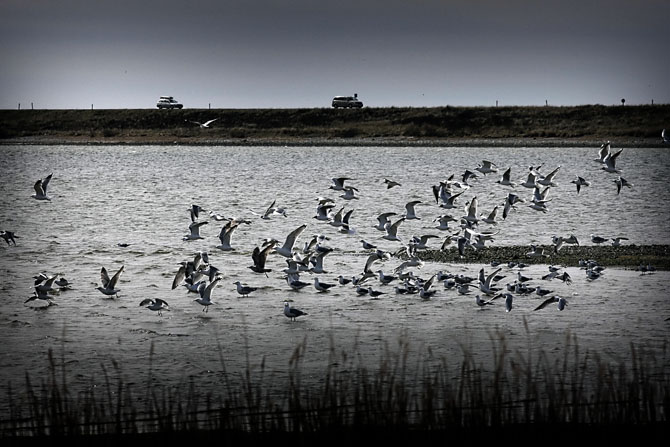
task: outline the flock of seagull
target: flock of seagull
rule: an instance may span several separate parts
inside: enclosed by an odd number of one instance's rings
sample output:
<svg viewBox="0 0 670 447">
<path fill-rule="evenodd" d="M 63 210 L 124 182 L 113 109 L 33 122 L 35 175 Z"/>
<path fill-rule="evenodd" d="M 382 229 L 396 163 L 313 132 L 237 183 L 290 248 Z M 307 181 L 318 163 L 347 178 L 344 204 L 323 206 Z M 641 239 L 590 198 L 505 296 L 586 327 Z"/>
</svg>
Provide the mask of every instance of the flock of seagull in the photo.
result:
<svg viewBox="0 0 670 447">
<path fill-rule="evenodd" d="M 361 239 L 362 248 L 368 255 L 361 274 L 347 278 L 341 275 L 331 283 L 319 276 L 328 273 L 323 262 L 333 250 L 328 244 L 329 236 L 315 233 L 300 249 L 298 240 L 308 225 L 299 225 L 282 240 L 267 239 L 253 249 L 249 268 L 252 272 L 269 277 L 268 257 L 280 256 L 288 266 L 282 270 L 288 289 L 299 290 L 312 286 L 319 293 L 328 293 L 331 288 L 352 285 L 357 295 L 376 298 L 385 293 L 382 286 L 392 286 L 396 294 L 416 294 L 423 299 L 430 299 L 437 291 L 436 284 L 442 283 L 446 290 L 453 289 L 462 295 L 474 294 L 476 306 L 483 308 L 493 305 L 496 300 L 503 299 L 507 313 L 512 311 L 515 296 L 535 294 L 545 299 L 533 309 L 540 310 L 552 304 L 559 310 L 564 310 L 568 304 L 564 298 L 538 285 L 530 286 L 531 279 L 522 274 L 524 263 L 508 262 L 508 268 L 519 268 L 514 281 L 503 286 L 498 284 L 505 276 L 500 274 L 505 264 L 491 262 L 494 272 L 487 274 L 483 266 L 476 277 L 437 272 L 424 279 L 411 268 L 424 266 L 418 255 L 436 235 L 413 236 L 404 243 L 398 232 L 404 221 L 420 219 L 416 208 L 422 201 L 414 200 L 406 203 L 404 213 L 386 212 L 379 215 L 376 227 L 384 240 L 398 242 L 402 246 L 395 252 L 382 251 L 374 243 Z M 453 175 L 431 188 L 435 202 L 445 213 L 434 219 L 439 230 L 450 231 L 439 248 L 446 251 L 453 243 L 462 257 L 467 250 L 483 250 L 498 232 L 479 228 L 480 222 L 494 227 L 500 220 L 498 213 L 502 207 L 502 220 L 507 219 L 520 203 L 527 203 L 530 208 L 542 213 L 548 212 L 548 192 L 555 186 L 560 165 L 545 175 L 540 172 L 543 166 L 530 166 L 526 178 L 519 186 L 533 190 L 530 200 L 523 199 L 515 192 L 509 192 L 503 203 L 494 207 L 490 212 L 481 214 L 476 195 L 463 206 L 457 200 L 471 187 L 469 183 L 481 175 L 497 174 L 499 168 L 490 160 L 483 160 L 478 167 L 466 171 L 457 178 Z M 209 253 L 200 251 L 193 258 L 181 262 L 172 282 L 172 290 L 183 286 L 198 296 L 194 301 L 201 305 L 203 312 L 208 312 L 214 290 L 223 279 L 218 268 L 209 263 Z M 353 210 L 347 211 L 332 198 L 318 197 L 314 218 L 342 234 L 356 235 L 350 220 Z M 35 277 L 34 294 L 25 303 L 37 300 L 53 306 L 53 292 L 70 288 L 70 283 L 59 274 L 51 275 L 41 273 Z M 232 218 L 210 211 L 207 218 L 220 223 L 219 244 L 214 247 L 223 252 L 234 251 L 233 236 L 238 226 L 251 224 L 253 220 Z M 602 143 L 595 160 L 603 165 L 602 170 L 609 174 L 616 174 L 617 193 L 634 186 L 620 175 L 622 171 L 616 164 L 624 149 L 612 152 L 610 142 Z M 190 216 L 189 232 L 181 238 L 186 242 L 204 239 L 199 230 L 210 223 L 203 214 L 206 210 L 195 203 L 187 210 Z M 110 277 L 105 267 L 101 267 L 99 292 L 108 297 L 119 297 L 119 279 L 126 267 L 122 266 Z M 350 184 L 355 180 L 348 177 L 332 178 L 329 190 L 338 193 L 345 202 L 357 199 L 358 189 Z M 287 209 L 277 206 L 276 199 L 261 213 L 251 211 L 259 219 L 287 218 Z M 35 182 L 33 198 L 39 201 L 50 201 L 48 190 L 53 173 Z M 171 310 L 168 301 L 158 298 L 142 299 L 138 305 L 159 313 Z M 596 280 L 605 269 L 592 260 L 584 260 L 579 262 L 589 280 Z M 572 281 L 568 273 L 551 264 L 542 281 L 557 279 L 569 285 Z M 566 244 L 580 245 L 575 235 L 552 237 L 553 250 L 555 254 Z M 305 311 L 292 307 L 288 298 L 284 303 L 284 315 L 291 320 L 307 315 Z M 259 289 L 235 280 L 236 292 L 242 297 L 248 297 Z M 610 242 L 615 246 L 619 246 L 626 237 L 606 238 L 592 234 L 591 241 L 595 244 Z M 497 183 L 510 188 L 518 185 L 511 180 L 511 167 L 505 170 Z M 392 272 L 384 273 L 380 266 L 394 257 L 403 260 Z M 532 245 L 527 257 L 550 257 L 541 247 Z M 577 194 L 591 183 L 580 176 L 573 180 Z M 1 235 L 9 245 L 16 245 L 16 235 L 10 231 L 1 231 Z M 382 180 L 387 189 L 403 187 L 399 182 L 386 178 Z M 313 275 L 313 282 L 300 279 L 303 274 Z M 458 231 L 451 233 L 451 225 L 459 225 Z M 207 127 L 213 120 L 200 125 Z M 457 215 L 458 210 L 463 210 L 462 216 Z M 376 280 L 379 288 L 372 284 Z"/>
</svg>

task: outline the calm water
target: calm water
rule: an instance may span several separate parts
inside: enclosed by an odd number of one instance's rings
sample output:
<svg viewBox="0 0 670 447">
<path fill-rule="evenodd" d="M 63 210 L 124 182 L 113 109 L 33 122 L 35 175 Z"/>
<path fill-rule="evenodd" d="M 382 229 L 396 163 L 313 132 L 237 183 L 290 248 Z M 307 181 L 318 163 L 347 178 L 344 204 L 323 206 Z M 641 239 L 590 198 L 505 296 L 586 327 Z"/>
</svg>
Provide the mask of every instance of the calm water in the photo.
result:
<svg viewBox="0 0 670 447">
<path fill-rule="evenodd" d="M 534 347 L 557 351 L 567 334 L 577 335 L 581 345 L 616 360 L 628 353 L 630 342 L 660 348 L 667 340 L 670 311 L 667 289 L 668 271 L 643 276 L 633 270 L 609 269 L 596 281 L 587 280 L 583 269 L 567 268 L 574 284 L 540 280 L 548 266 L 538 265 L 522 270 L 533 282 L 568 299 L 569 307 L 561 313 L 553 307 L 533 312 L 541 297 L 516 295 L 514 311 L 506 314 L 502 301 L 481 310 L 474 303 L 474 293 L 463 296 L 436 283 L 437 293 L 429 300 L 394 293 L 393 284 L 384 286 L 374 279 L 368 284 L 387 293 L 376 299 L 358 296 L 350 286 L 337 286 L 325 295 L 309 287 L 295 293 L 283 280 L 284 257 L 269 256 L 270 277 L 250 272 L 251 251 L 267 237 L 283 241 L 288 233 L 304 223 L 308 226 L 295 245 L 299 248 L 315 233 L 326 234 L 335 251 L 325 258 L 322 281 L 333 282 L 338 275 L 351 276 L 361 273 L 367 256 L 359 241 L 364 238 L 385 250 L 397 250 L 403 244 L 384 240 L 374 227 L 381 212 L 404 213 L 405 202 L 421 200 L 416 209 L 420 219 L 404 222 L 397 233 L 406 241 L 413 235 L 436 234 L 429 246 L 438 247 L 447 234 L 436 229 L 435 217 L 446 213 L 461 217 L 465 203 L 476 195 L 482 215 L 501 203 L 511 190 L 530 201 L 532 190 L 519 186 L 509 188 L 496 183 L 506 168 L 512 166 L 512 179 L 521 184 L 532 164 L 546 174 L 561 165 L 549 195 L 548 212 L 543 214 L 522 204 L 498 225 L 494 245 L 550 244 L 552 236 L 574 234 L 587 246 L 592 233 L 607 237 L 625 236 L 630 244 L 670 244 L 668 173 L 670 152 L 660 149 L 625 149 L 618 162 L 624 177 L 635 186 L 618 194 L 613 179 L 595 160 L 597 148 L 284 148 L 155 146 L 3 146 L 0 169 L 0 229 L 16 232 L 18 246 L 0 246 L 0 285 L 1 387 L 22 385 L 26 371 L 38 379 L 46 370 L 49 347 L 67 362 L 73 386 L 85 387 L 100 383 L 101 364 L 109 369 L 110 358 L 118 361 L 124 374 L 141 382 L 150 368 L 168 382 L 197 376 L 206 387 L 219 383 L 222 358 L 228 372 L 235 375 L 248 365 L 255 369 L 262 361 L 279 383 L 286 378 L 287 362 L 297 344 L 307 341 L 306 368 L 318 381 L 331 340 L 339 347 L 356 350 L 373 364 L 385 345 L 403 336 L 420 352 L 428 346 L 436 356 L 459 356 L 464 346 L 487 356 L 490 332 L 500 330 L 514 347 L 528 347 L 527 322 Z M 171 291 L 171 283 L 181 261 L 190 260 L 197 251 L 208 251 L 211 264 L 219 268 L 223 277 L 213 294 L 214 304 L 206 314 L 184 287 Z M 253 219 L 252 225 L 241 225 L 233 236 L 234 252 L 216 250 L 221 223 L 211 220 L 201 230 L 204 239 L 185 243 L 191 203 L 228 216 Z M 494 161 L 500 172 L 477 178 L 459 200 L 457 210 L 444 210 L 434 202 L 431 186 L 479 165 L 483 159 Z M 61 274 L 74 284 L 54 299 L 59 305 L 40 310 L 23 303 L 32 293 L 32 277 L 41 272 Z M 350 222 L 357 234 L 347 235 L 314 218 L 318 197 L 329 197 L 346 210 L 354 209 Z M 102 265 L 113 273 L 124 264 L 118 299 L 108 299 L 97 290 Z M 439 270 L 476 277 L 481 265 L 426 264 L 413 272 L 425 279 Z M 347 201 L 329 187 L 331 177 L 348 176 L 360 199 Z M 34 181 L 53 172 L 48 203 L 32 199 Z M 168 300 L 171 310 L 161 317 L 138 304 L 146 297 Z M 310 314 L 292 323 L 281 313 L 286 298 Z M 250 211 L 262 212 L 274 199 L 288 214 L 263 221 Z M 239 280 L 259 289 L 247 298 L 239 297 L 232 282 Z M 578 174 L 592 182 L 578 195 L 572 181 Z M 500 285 L 513 282 L 519 269 L 504 268 Z M 374 265 L 389 274 L 402 261 L 393 259 Z M 384 177 L 400 182 L 403 186 L 386 190 Z M 314 275 L 300 278 L 311 283 Z"/>
</svg>

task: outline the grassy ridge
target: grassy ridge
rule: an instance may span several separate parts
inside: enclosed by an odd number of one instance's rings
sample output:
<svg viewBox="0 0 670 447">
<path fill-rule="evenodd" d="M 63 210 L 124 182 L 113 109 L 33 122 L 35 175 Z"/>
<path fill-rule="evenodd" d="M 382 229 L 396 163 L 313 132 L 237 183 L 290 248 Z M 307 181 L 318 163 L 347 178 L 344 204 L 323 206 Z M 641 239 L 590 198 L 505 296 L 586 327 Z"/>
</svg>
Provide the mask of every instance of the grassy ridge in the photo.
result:
<svg viewBox="0 0 670 447">
<path fill-rule="evenodd" d="M 346 140 L 365 139 L 421 139 L 435 141 L 447 141 L 451 139 L 547 139 L 587 141 L 637 141 L 646 145 L 662 145 L 660 134 L 662 128 L 670 127 L 670 105 L 620 106 L 587 105 L 564 107 L 443 107 L 425 108 L 367 108 L 353 110 L 322 108 L 298 109 L 196 109 L 170 110 L 144 109 L 82 110 L 0 110 L 0 140 L 46 138 L 79 141 L 121 142 L 202 141 L 240 141 L 247 140 L 274 141 L 342 139 Z M 190 121 L 204 121 L 214 118 L 218 120 L 208 129 L 201 129 Z"/>
</svg>

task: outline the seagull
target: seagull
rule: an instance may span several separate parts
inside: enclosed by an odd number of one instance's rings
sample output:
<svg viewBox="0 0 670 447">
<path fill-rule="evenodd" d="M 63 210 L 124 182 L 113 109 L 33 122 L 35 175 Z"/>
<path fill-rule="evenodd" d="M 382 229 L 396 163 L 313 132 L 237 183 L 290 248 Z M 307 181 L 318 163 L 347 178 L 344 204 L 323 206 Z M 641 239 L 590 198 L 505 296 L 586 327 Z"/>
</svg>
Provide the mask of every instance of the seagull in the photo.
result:
<svg viewBox="0 0 670 447">
<path fill-rule="evenodd" d="M 606 158 L 605 156 L 604 163 L 606 165 L 601 168 L 610 173 L 619 173 L 622 171 L 616 167 L 616 160 L 623 150 L 622 149 L 615 153 L 610 153 Z"/>
<path fill-rule="evenodd" d="M 505 201 L 503 212 L 503 219 L 507 219 L 506 218 L 508 214 L 511 209 L 517 209 L 513 207 L 517 203 L 521 202 L 525 202 L 525 200 L 521 198 L 516 194 L 512 193 L 509 193 Z"/>
<path fill-rule="evenodd" d="M 328 283 L 320 282 L 318 277 L 315 277 L 314 282 L 314 286 L 317 291 L 322 292 L 326 292 L 332 287 L 336 285 L 332 283 Z"/>
<path fill-rule="evenodd" d="M 601 244 L 605 242 L 607 242 L 608 239 L 603 237 L 592 234 L 591 235 L 591 239 L 593 243 L 597 244 Z"/>
<path fill-rule="evenodd" d="M 108 275 L 107 271 L 104 266 L 101 269 L 101 280 L 102 286 L 96 288 L 105 295 L 110 296 L 114 296 L 118 298 L 118 292 L 121 290 L 116 288 L 116 286 L 120 276 L 124 269 L 123 264 L 118 271 L 114 275 L 111 279 Z"/>
<path fill-rule="evenodd" d="M 299 275 L 296 273 L 292 273 L 294 274 L 288 274 L 286 278 L 287 282 L 288 285 L 294 290 L 299 290 L 309 285 L 309 283 L 304 282 L 299 279 Z"/>
<path fill-rule="evenodd" d="M 493 272 L 488 275 L 484 277 L 484 267 L 480 271 L 480 276 L 479 287 L 480 291 L 486 295 L 493 295 L 499 291 L 499 288 L 493 287 L 492 282 L 497 274 L 503 269 L 499 268 Z"/>
<path fill-rule="evenodd" d="M 488 224 L 492 225 L 496 225 L 497 223 L 496 219 L 499 206 L 497 205 L 496 205 L 488 216 L 484 217 L 481 217 L 480 220 Z"/>
<path fill-rule="evenodd" d="M 273 215 L 281 215 L 287 217 L 285 208 L 276 207 L 276 198 L 266 209 L 262 214 L 250 210 L 254 215 L 258 216 L 262 219 L 266 220 L 270 219 Z"/>
<path fill-rule="evenodd" d="M 297 318 L 304 315 L 309 315 L 301 310 L 291 307 L 288 301 L 287 300 L 284 304 L 284 315 L 290 319 L 291 321 L 295 321 L 296 319 Z"/>
<path fill-rule="evenodd" d="M 305 229 L 307 225 L 303 224 L 291 232 L 287 237 L 282 247 L 276 248 L 275 251 L 282 256 L 290 259 L 293 255 L 293 249 L 296 239 Z"/>
<path fill-rule="evenodd" d="M 405 206 L 406 212 L 404 216 L 406 220 L 420 220 L 420 219 L 416 214 L 415 210 L 415 206 L 421 203 L 421 201 L 418 200 L 407 202 Z"/>
<path fill-rule="evenodd" d="M 630 188 L 635 185 L 630 183 L 622 177 L 620 175 L 619 178 L 613 181 L 617 186 L 617 194 L 619 194 L 624 186 Z"/>
<path fill-rule="evenodd" d="M 577 179 L 571 181 L 571 183 L 575 184 L 577 188 L 578 195 L 582 186 L 590 186 L 590 182 L 585 180 L 583 177 L 577 176 Z"/>
<path fill-rule="evenodd" d="M 670 134 L 669 136 L 666 132 L 666 129 L 663 129 L 661 133 L 661 135 L 663 143 L 670 143 Z"/>
<path fill-rule="evenodd" d="M 533 171 L 529 172 L 527 179 L 520 185 L 529 188 L 536 188 L 537 184 L 537 180 L 538 174 Z"/>
<path fill-rule="evenodd" d="M 544 301 L 534 309 L 536 311 L 541 309 L 552 303 L 557 303 L 557 307 L 559 311 L 562 311 L 568 305 L 567 301 L 563 298 L 557 295 L 554 295 Z"/>
<path fill-rule="evenodd" d="M 537 247 L 536 245 L 532 244 L 531 245 L 531 251 L 525 254 L 527 255 L 525 256 L 532 257 L 548 257 L 549 255 L 545 253 L 544 252 L 544 248 L 542 247 Z"/>
<path fill-rule="evenodd" d="M 140 302 L 139 306 L 145 307 L 153 311 L 157 311 L 159 316 L 162 316 L 162 310 L 170 310 L 167 302 L 163 300 L 158 298 L 154 299 L 147 298 Z"/>
<path fill-rule="evenodd" d="M 363 249 L 368 250 L 377 248 L 377 246 L 368 242 L 364 240 L 360 240 L 360 241 L 362 244 Z"/>
<path fill-rule="evenodd" d="M 515 183 L 511 181 L 511 168 L 510 166 L 503 174 L 502 178 L 499 180 L 496 182 L 504 186 L 513 186 L 517 185 Z"/>
<path fill-rule="evenodd" d="M 630 240 L 626 237 L 615 237 L 617 238 L 612 238 L 612 246 L 617 247 L 621 245 L 621 241 L 626 240 Z"/>
<path fill-rule="evenodd" d="M 344 194 L 343 194 L 339 196 L 345 200 L 351 200 L 355 199 L 358 200 L 359 198 L 355 196 L 355 192 L 358 192 L 358 189 L 354 187 L 350 186 L 347 186 L 343 187 Z"/>
<path fill-rule="evenodd" d="M 463 191 L 460 192 L 455 194 L 441 196 L 442 202 L 439 206 L 446 209 L 451 209 L 456 208 L 455 202 L 458 197 L 462 194 L 463 194 Z"/>
<path fill-rule="evenodd" d="M 489 161 L 485 160 L 483 160 L 481 164 L 476 168 L 475 169 L 485 175 L 488 173 L 494 173 L 498 171 L 496 165 L 493 163 Z"/>
<path fill-rule="evenodd" d="M 501 295 L 505 297 L 505 304 L 506 312 L 510 312 L 512 310 L 513 304 L 513 295 L 510 293 L 503 293 L 505 294 Z"/>
<path fill-rule="evenodd" d="M 200 298 L 193 300 L 203 306 L 203 312 L 208 313 L 208 309 L 210 305 L 214 304 L 211 300 L 211 295 L 214 288 L 221 279 L 217 277 L 214 281 L 210 282 L 207 286 L 203 281 L 200 286 L 198 290 Z"/>
<path fill-rule="evenodd" d="M 477 223 L 478 221 L 477 213 L 478 207 L 478 201 L 476 196 L 471 199 L 471 201 L 466 205 L 465 209 L 468 215 L 461 217 L 470 223 Z"/>
<path fill-rule="evenodd" d="M 344 182 L 348 180 L 352 180 L 351 178 L 345 177 L 340 177 L 336 178 L 332 178 L 332 183 L 329 187 L 329 189 L 332 189 L 338 191 L 343 191 L 344 189 Z"/>
<path fill-rule="evenodd" d="M 323 263 L 324 257 L 330 252 L 321 252 L 314 256 L 309 259 L 309 262 L 314 265 L 309 270 L 310 272 L 319 274 L 322 273 L 328 273 L 323 267 Z"/>
<path fill-rule="evenodd" d="M 352 279 L 346 278 L 342 275 L 339 275 L 337 279 L 339 284 L 341 285 L 345 285 L 351 283 L 352 281 Z"/>
<path fill-rule="evenodd" d="M 191 204 L 193 205 L 186 211 L 189 211 L 191 217 L 191 221 L 194 222 L 199 218 L 199 215 L 200 211 L 206 211 L 200 206 L 195 204 Z"/>
<path fill-rule="evenodd" d="M 204 239 L 200 234 L 200 227 L 209 223 L 205 221 L 200 222 L 194 221 L 189 226 L 190 233 L 184 236 L 182 240 L 186 241 L 190 241 L 200 239 Z"/>
<path fill-rule="evenodd" d="M 537 286 L 535 290 L 535 293 L 539 296 L 543 297 L 552 293 L 554 292 L 552 291 L 547 289 L 543 289 L 541 286 Z"/>
<path fill-rule="evenodd" d="M 235 249 L 231 245 L 231 239 L 232 235 L 237 228 L 239 224 L 234 221 L 230 221 L 223 225 L 218 236 L 221 244 L 215 247 L 224 251 L 231 251 Z"/>
<path fill-rule="evenodd" d="M 48 276 L 41 274 L 35 282 L 35 289 L 38 294 L 42 293 L 45 294 L 54 291 L 53 285 L 56 279 L 60 275 L 56 274 L 51 276 Z"/>
<path fill-rule="evenodd" d="M 560 166 L 556 168 L 550 173 L 543 177 L 538 179 L 537 183 L 544 186 L 550 186 L 554 187 L 557 186 L 553 181 L 554 176 L 555 176 L 560 168 Z"/>
<path fill-rule="evenodd" d="M 219 119 L 217 118 L 206 121 L 207 122 L 202 123 L 197 121 L 188 121 L 190 122 L 199 125 L 200 128 L 209 128 L 211 124 L 212 123 L 217 120 Z"/>
<path fill-rule="evenodd" d="M 490 299 L 485 301 L 478 295 L 476 295 L 475 298 L 476 304 L 481 308 L 488 305 L 493 305 L 493 300 L 503 295 L 497 295 Z"/>
<path fill-rule="evenodd" d="M 43 179 L 40 179 L 35 182 L 34 187 L 35 193 L 30 197 L 40 200 L 45 200 L 49 201 L 52 199 L 47 195 L 48 189 L 48 185 L 52 177 L 53 173 L 52 173 Z"/>
<path fill-rule="evenodd" d="M 218 221 L 231 220 L 224 216 L 213 211 L 210 211 L 209 214 L 210 217 L 216 221 Z"/>
<path fill-rule="evenodd" d="M 252 253 L 252 257 L 253 265 L 249 266 L 248 268 L 257 273 L 264 273 L 268 278 L 267 272 L 271 272 L 271 269 L 265 267 L 265 266 L 269 252 L 275 247 L 276 241 L 272 241 L 262 249 L 258 246 L 254 249 Z"/>
<path fill-rule="evenodd" d="M 25 304 L 35 300 L 42 300 L 47 303 L 46 306 L 39 306 L 42 307 L 48 307 L 52 305 L 57 305 L 56 303 L 52 301 L 51 297 L 47 292 L 43 292 L 38 290 L 36 288 L 33 295 L 27 299 L 24 303 Z"/>
<path fill-rule="evenodd" d="M 59 286 L 60 290 L 65 290 L 70 289 L 70 284 L 71 284 L 66 278 L 62 277 L 53 282 L 58 286 Z"/>
<path fill-rule="evenodd" d="M 448 230 L 450 229 L 448 225 L 449 222 L 457 222 L 457 219 L 456 219 L 449 215 L 443 215 L 439 216 L 433 220 L 435 222 L 439 222 L 439 224 L 436 228 L 443 231 Z"/>
<path fill-rule="evenodd" d="M 401 184 L 397 182 L 385 178 L 383 182 L 387 185 L 387 189 L 390 189 L 396 186 L 401 186 Z"/>
<path fill-rule="evenodd" d="M 378 224 L 373 227 L 380 231 L 386 231 L 386 224 L 390 222 L 389 218 L 396 215 L 398 213 L 390 212 L 386 212 L 388 213 L 383 213 L 377 216 Z"/>
<path fill-rule="evenodd" d="M 257 290 L 257 289 L 258 288 L 245 285 L 244 285 L 239 281 L 235 281 L 237 282 L 232 283 L 236 285 L 237 293 L 243 296 L 244 297 L 248 297 L 249 294 Z"/>
<path fill-rule="evenodd" d="M 610 152 L 610 148 L 611 146 L 609 141 L 606 141 L 608 142 L 602 144 L 598 152 L 598 158 L 594 159 L 594 161 L 597 161 L 601 163 L 605 163 L 605 160 L 607 156 L 609 156 Z"/>
<path fill-rule="evenodd" d="M 397 235 L 397 231 L 399 226 L 405 219 L 405 217 L 401 217 L 396 221 L 392 224 L 388 221 L 385 225 L 386 234 L 382 237 L 387 240 L 394 241 L 402 241 Z"/>
<path fill-rule="evenodd" d="M 0 233 L 0 237 L 2 237 L 6 242 L 8 246 L 12 244 L 12 242 L 15 247 L 16 245 L 15 238 L 20 238 L 13 233 L 14 232 L 8 231 L 3 231 L 1 232 Z"/>
</svg>

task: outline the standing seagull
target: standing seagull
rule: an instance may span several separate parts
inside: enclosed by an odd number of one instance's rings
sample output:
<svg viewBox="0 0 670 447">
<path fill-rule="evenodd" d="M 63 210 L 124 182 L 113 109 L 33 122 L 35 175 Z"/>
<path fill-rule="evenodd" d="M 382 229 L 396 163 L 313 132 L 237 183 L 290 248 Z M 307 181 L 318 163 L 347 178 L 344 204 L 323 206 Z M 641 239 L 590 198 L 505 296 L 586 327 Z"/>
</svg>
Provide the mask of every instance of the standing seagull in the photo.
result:
<svg viewBox="0 0 670 447">
<path fill-rule="evenodd" d="M 118 292 L 121 290 L 116 288 L 116 286 L 120 276 L 124 269 L 124 266 L 121 266 L 111 279 L 108 275 L 107 271 L 104 266 L 101 269 L 101 280 L 102 286 L 96 289 L 108 296 L 114 296 L 118 299 Z"/>
<path fill-rule="evenodd" d="M 48 189 L 48 185 L 52 177 L 53 173 L 50 173 L 46 178 L 37 180 L 34 185 L 35 194 L 30 197 L 40 200 L 45 200 L 49 201 L 52 199 L 47 195 Z"/>
<path fill-rule="evenodd" d="M 249 294 L 257 290 L 257 288 L 245 285 L 244 285 L 239 281 L 237 281 L 232 284 L 235 284 L 237 289 L 237 293 L 244 297 L 248 297 Z"/>
<path fill-rule="evenodd" d="M 295 321 L 296 319 L 297 318 L 304 315 L 308 315 L 307 313 L 295 308 L 291 307 L 288 301 L 287 300 L 284 304 L 284 315 L 290 319 L 291 321 Z"/>
</svg>

